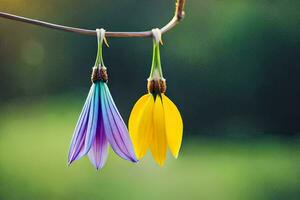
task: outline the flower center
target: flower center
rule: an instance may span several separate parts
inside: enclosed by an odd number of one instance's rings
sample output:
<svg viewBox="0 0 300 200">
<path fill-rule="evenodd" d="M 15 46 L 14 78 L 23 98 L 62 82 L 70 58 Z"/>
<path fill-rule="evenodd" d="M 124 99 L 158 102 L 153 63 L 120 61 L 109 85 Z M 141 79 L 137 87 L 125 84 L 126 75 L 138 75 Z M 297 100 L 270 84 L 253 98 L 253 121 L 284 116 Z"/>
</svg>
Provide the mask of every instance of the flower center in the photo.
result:
<svg viewBox="0 0 300 200">
<path fill-rule="evenodd" d="M 97 66 L 93 67 L 92 72 L 91 79 L 92 83 L 94 83 L 98 81 L 100 81 L 107 82 L 108 80 L 108 76 L 106 67 L 102 66 L 103 67 L 95 67 Z"/>
<path fill-rule="evenodd" d="M 154 79 L 148 80 L 147 86 L 148 92 L 154 95 L 161 94 L 161 93 L 165 93 L 166 91 L 167 86 L 166 85 L 166 80 L 162 78 L 160 79 Z"/>
</svg>

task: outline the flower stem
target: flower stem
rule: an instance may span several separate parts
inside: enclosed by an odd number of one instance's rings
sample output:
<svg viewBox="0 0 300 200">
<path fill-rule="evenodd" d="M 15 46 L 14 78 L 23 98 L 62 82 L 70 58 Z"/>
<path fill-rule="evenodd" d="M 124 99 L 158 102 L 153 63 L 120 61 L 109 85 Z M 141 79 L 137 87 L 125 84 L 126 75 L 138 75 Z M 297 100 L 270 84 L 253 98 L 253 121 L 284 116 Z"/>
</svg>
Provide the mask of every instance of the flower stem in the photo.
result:
<svg viewBox="0 0 300 200">
<path fill-rule="evenodd" d="M 103 39 L 102 39 L 98 37 L 97 39 L 98 43 L 98 47 L 96 59 L 95 64 L 95 66 L 99 67 L 99 64 L 101 67 L 106 65 L 104 65 L 103 55 L 102 53 L 103 51 Z"/>
<path fill-rule="evenodd" d="M 158 78 L 163 78 L 162 67 L 161 67 L 160 50 L 160 43 L 153 39 L 153 49 L 152 64 L 149 79 Z M 159 77 L 153 77 L 156 76 L 159 75 Z M 158 72 L 158 74 L 156 73 L 154 72 Z"/>
</svg>

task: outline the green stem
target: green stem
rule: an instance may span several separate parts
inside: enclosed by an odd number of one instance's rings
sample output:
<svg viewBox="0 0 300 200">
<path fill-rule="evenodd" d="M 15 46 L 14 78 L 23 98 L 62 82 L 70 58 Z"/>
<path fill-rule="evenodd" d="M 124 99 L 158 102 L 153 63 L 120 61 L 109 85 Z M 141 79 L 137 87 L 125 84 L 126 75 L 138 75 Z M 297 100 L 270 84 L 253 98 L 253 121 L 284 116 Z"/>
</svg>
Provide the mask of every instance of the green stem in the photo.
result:
<svg viewBox="0 0 300 200">
<path fill-rule="evenodd" d="M 160 53 L 160 49 L 159 45 L 160 46 L 159 42 L 157 42 L 154 38 L 153 43 L 153 49 L 152 64 L 149 78 L 152 79 L 154 74 L 154 71 L 157 70 L 158 70 L 160 78 L 163 78 L 162 68 L 161 65 Z"/>
<path fill-rule="evenodd" d="M 149 78 L 151 79 L 153 76 L 153 74 L 155 66 L 155 57 L 156 45 L 154 41 L 153 42 L 153 49 L 152 62 L 150 74 Z"/>
<path fill-rule="evenodd" d="M 100 63 L 100 66 L 105 66 L 104 64 L 102 51 L 103 47 L 103 42 L 100 41 L 100 38 L 98 38 L 98 47 L 96 59 L 95 64 L 96 67 L 98 67 Z"/>
<path fill-rule="evenodd" d="M 160 50 L 160 45 L 161 44 L 157 43 L 156 53 L 157 59 L 157 67 L 159 71 L 160 77 L 163 78 L 162 68 L 161 65 Z"/>
</svg>

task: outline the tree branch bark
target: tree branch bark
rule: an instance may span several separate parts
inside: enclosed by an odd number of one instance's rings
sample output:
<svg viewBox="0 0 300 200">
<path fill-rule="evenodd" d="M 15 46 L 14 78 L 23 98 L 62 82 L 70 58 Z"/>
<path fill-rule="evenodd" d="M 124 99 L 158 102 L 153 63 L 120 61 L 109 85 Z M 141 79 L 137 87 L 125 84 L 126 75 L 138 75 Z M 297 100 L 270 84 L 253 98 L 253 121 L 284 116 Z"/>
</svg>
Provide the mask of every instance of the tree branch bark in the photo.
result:
<svg viewBox="0 0 300 200">
<path fill-rule="evenodd" d="M 92 30 L 61 25 L 42 21 L 15 15 L 3 12 L 0 12 L 0 17 L 12 20 L 21 22 L 35 25 L 62 31 L 71 32 L 80 34 L 84 35 L 95 36 L 97 35 L 95 30 Z M 176 0 L 176 6 L 175 13 L 174 17 L 170 20 L 170 22 L 161 28 L 162 35 L 163 34 L 167 32 L 173 28 L 183 19 L 185 14 L 184 9 L 184 7 L 186 0 Z M 113 32 L 107 31 L 106 33 L 106 37 L 114 37 L 118 38 L 129 37 L 148 37 L 152 36 L 152 34 L 151 29 L 150 31 L 134 32 Z"/>
</svg>

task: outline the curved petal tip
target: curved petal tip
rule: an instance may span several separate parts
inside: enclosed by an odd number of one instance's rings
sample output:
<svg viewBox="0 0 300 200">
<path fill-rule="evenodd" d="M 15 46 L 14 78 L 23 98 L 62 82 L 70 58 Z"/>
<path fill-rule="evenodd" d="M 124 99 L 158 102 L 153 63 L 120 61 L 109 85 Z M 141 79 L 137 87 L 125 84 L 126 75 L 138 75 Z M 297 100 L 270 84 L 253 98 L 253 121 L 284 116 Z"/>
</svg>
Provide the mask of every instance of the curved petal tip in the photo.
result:
<svg viewBox="0 0 300 200">
<path fill-rule="evenodd" d="M 163 94 L 162 95 L 162 100 L 164 109 L 165 121 L 166 129 L 166 133 L 168 145 L 172 154 L 175 158 L 178 158 L 179 151 L 181 146 L 183 133 L 183 122 L 179 111 L 176 106 L 168 97 Z"/>
</svg>

